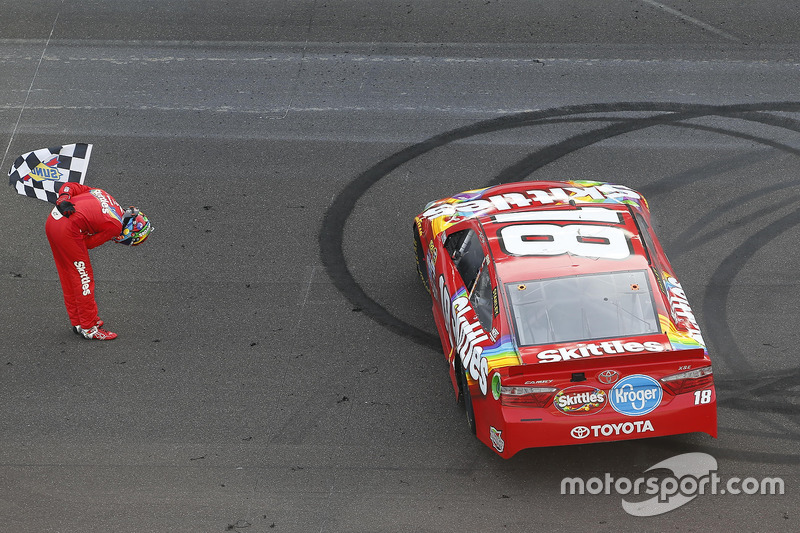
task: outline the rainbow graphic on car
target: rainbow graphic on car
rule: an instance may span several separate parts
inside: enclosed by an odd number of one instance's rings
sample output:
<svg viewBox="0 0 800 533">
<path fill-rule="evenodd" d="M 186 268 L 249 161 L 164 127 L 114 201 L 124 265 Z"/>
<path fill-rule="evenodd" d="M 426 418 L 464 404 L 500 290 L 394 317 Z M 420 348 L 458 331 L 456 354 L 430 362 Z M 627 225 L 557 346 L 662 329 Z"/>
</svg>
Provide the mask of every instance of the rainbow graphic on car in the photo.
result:
<svg viewBox="0 0 800 533">
<path fill-rule="evenodd" d="M 577 181 L 562 182 L 570 186 L 553 187 L 546 189 L 533 189 L 528 191 L 486 196 L 486 191 L 492 187 L 465 191 L 452 197 L 429 203 L 421 216 L 430 219 L 434 235 L 438 235 L 464 219 L 481 215 L 491 212 L 500 212 L 517 208 L 537 205 L 564 205 L 572 203 L 605 204 L 627 204 L 647 208 L 647 201 L 640 195 L 627 187 L 596 181 L 575 180 Z"/>
</svg>

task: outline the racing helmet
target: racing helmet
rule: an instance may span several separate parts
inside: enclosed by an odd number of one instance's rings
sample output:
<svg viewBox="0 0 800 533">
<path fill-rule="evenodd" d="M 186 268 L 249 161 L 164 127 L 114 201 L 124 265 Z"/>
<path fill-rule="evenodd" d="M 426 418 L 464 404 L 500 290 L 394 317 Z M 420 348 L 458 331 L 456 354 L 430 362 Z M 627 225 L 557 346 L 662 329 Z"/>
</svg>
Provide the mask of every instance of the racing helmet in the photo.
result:
<svg viewBox="0 0 800 533">
<path fill-rule="evenodd" d="M 133 246 L 139 245 L 146 240 L 153 228 L 147 217 L 135 206 L 131 206 L 123 213 L 122 230 L 121 234 L 113 239 L 117 243 Z"/>
</svg>

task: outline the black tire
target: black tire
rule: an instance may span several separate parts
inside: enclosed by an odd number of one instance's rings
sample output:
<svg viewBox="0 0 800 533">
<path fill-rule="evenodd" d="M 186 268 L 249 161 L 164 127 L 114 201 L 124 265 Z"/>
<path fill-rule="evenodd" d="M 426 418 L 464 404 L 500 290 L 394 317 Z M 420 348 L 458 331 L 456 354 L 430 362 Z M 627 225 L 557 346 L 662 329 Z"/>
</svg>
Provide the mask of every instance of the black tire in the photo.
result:
<svg viewBox="0 0 800 533">
<path fill-rule="evenodd" d="M 462 368 L 459 356 L 456 353 L 456 362 L 455 366 L 456 376 L 460 395 L 460 400 L 463 404 L 465 409 L 466 418 L 469 430 L 474 436 L 476 433 L 476 427 L 474 411 L 472 400 L 466 376 Z"/>
<path fill-rule="evenodd" d="M 430 294 L 430 290 L 427 270 L 427 266 L 425 254 L 416 225 L 415 224 L 413 229 L 414 235 L 414 243 L 416 263 L 417 272 L 427 292 Z"/>
</svg>

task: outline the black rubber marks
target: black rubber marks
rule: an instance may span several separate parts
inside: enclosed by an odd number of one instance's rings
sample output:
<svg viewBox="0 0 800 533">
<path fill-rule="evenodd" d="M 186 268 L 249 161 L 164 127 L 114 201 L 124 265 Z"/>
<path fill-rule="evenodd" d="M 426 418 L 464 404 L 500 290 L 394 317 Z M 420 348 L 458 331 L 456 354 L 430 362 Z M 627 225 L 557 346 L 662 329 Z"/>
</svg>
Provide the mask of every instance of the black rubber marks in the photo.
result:
<svg viewBox="0 0 800 533">
<path fill-rule="evenodd" d="M 343 240 L 345 225 L 357 202 L 370 188 L 391 172 L 413 159 L 454 141 L 507 129 L 530 127 L 559 120 L 582 120 L 575 117 L 600 113 L 625 113 L 638 112 L 655 114 L 641 118 L 601 117 L 584 116 L 582 121 L 611 120 L 612 124 L 567 139 L 532 153 L 502 171 L 485 186 L 530 178 L 535 171 L 573 152 L 610 138 L 655 126 L 670 125 L 715 131 L 721 134 L 745 138 L 798 155 L 795 149 L 770 140 L 744 135 L 736 131 L 685 124 L 680 121 L 709 116 L 728 117 L 774 125 L 800 132 L 800 122 L 781 116 L 772 115 L 766 112 L 800 112 L 800 102 L 775 103 L 717 106 L 663 103 L 626 103 L 578 105 L 506 116 L 483 121 L 440 134 L 406 148 L 381 161 L 358 176 L 337 195 L 325 215 L 319 237 L 321 260 L 335 286 L 352 304 L 374 320 L 398 334 L 435 349 L 439 349 L 440 345 L 436 337 L 397 318 L 365 293 L 353 276 L 346 263 L 343 248 Z M 706 305 L 702 311 L 725 318 L 724 299 L 711 295 L 713 309 Z M 726 282 L 733 278 L 736 272 L 723 267 L 715 276 L 715 281 Z M 740 353 L 736 366 L 744 370 L 748 365 Z M 466 184 L 470 187 L 477 187 L 481 184 Z"/>
<path fill-rule="evenodd" d="M 516 114 L 483 121 L 445 132 L 402 149 L 360 174 L 337 195 L 325 215 L 319 237 L 321 260 L 335 286 L 355 307 L 386 328 L 421 345 L 440 351 L 439 338 L 398 318 L 366 293 L 352 274 L 345 260 L 343 245 L 345 226 L 358 201 L 374 185 L 390 173 L 413 159 L 458 140 L 504 130 L 533 127 L 561 122 L 602 123 L 600 127 L 567 138 L 529 154 L 502 170 L 484 186 L 534 178 L 537 170 L 572 153 L 607 139 L 657 126 L 670 126 L 696 129 L 747 140 L 800 157 L 798 149 L 768 138 L 755 136 L 732 129 L 705 126 L 687 121 L 704 117 L 720 117 L 763 124 L 800 133 L 800 122 L 784 113 L 800 112 L 800 102 L 783 102 L 716 106 L 673 103 L 634 102 L 578 105 Z M 731 382 L 719 382 L 720 396 L 726 396 L 725 389 L 730 393 L 729 398 L 720 398 L 721 403 L 733 409 L 774 411 L 768 401 L 760 406 L 758 400 L 744 401 L 737 391 L 739 382 L 750 380 L 752 393 L 770 390 L 778 383 L 785 387 L 787 379 L 797 385 L 800 372 L 773 378 L 754 376 L 752 367 L 736 343 L 734 332 L 730 330 L 727 308 L 730 288 L 734 279 L 756 252 L 783 233 L 800 224 L 800 211 L 796 211 L 750 236 L 720 262 L 709 280 L 701 309 L 707 328 L 714 331 L 714 357 L 723 359 L 735 376 Z M 661 191 L 680 185 L 673 183 L 655 183 L 641 191 L 651 199 Z M 797 462 L 796 456 L 779 455 L 759 458 L 768 462 Z M 792 417 L 800 416 L 797 405 L 784 405 L 782 414 Z M 781 187 L 796 186 L 765 184 L 760 192 L 766 195 Z M 730 201 L 723 209 L 735 209 L 736 202 Z M 468 183 L 465 188 L 478 187 L 482 184 Z M 789 439 L 800 440 L 796 434 Z M 687 242 L 693 237 L 685 235 Z"/>
</svg>

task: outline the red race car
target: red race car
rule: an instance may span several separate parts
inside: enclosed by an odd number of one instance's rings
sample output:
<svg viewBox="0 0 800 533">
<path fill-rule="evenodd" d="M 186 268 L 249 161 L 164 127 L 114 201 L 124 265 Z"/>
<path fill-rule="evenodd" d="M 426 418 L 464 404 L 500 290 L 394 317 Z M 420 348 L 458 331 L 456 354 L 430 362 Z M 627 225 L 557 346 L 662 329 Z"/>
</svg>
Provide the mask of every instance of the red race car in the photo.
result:
<svg viewBox="0 0 800 533">
<path fill-rule="evenodd" d="M 717 436 L 716 398 L 711 363 L 698 324 L 668 260 L 652 230 L 647 202 L 640 194 L 624 186 L 600 182 L 568 181 L 564 182 L 518 182 L 469 191 L 431 203 L 415 220 L 415 245 L 418 271 L 433 301 L 433 313 L 457 398 L 464 400 L 469 428 L 487 445 L 507 459 L 523 448 L 611 441 L 696 432 Z"/>
</svg>

